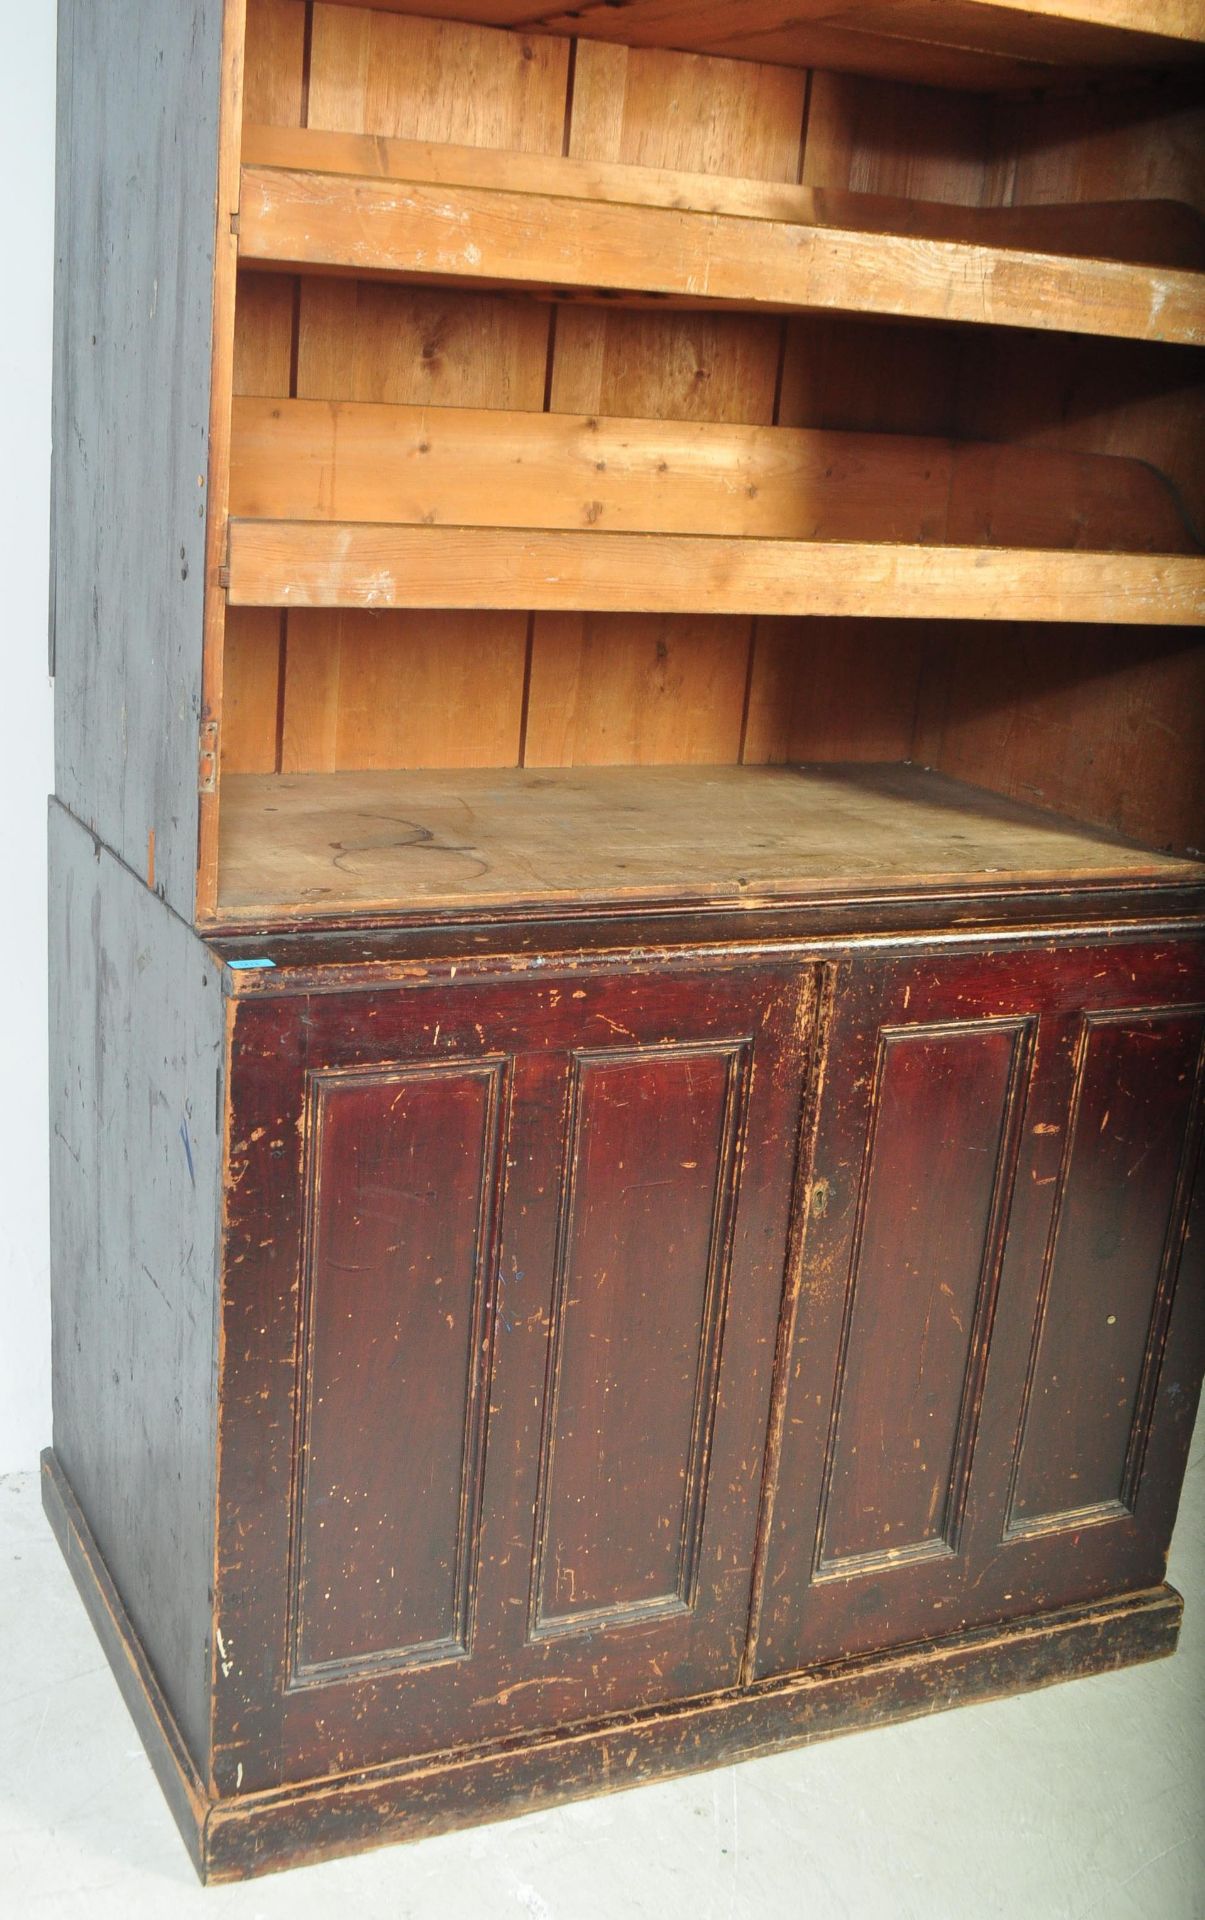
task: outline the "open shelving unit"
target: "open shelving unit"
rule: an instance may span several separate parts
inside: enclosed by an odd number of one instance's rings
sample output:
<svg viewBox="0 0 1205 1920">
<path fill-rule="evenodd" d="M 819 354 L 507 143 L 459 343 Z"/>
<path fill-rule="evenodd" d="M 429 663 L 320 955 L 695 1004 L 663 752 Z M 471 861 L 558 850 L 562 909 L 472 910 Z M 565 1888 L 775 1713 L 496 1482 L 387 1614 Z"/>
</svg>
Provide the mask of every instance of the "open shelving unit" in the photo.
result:
<svg viewBox="0 0 1205 1920">
<path fill-rule="evenodd" d="M 968 5 L 685 8 L 667 1 L 562 14 L 510 5 L 397 8 L 250 0 L 241 148 L 230 173 L 233 324 L 224 533 L 213 554 L 221 630 L 212 633 L 200 910 L 236 924 L 281 907 L 340 917 L 365 907 L 344 846 L 378 842 L 391 807 L 426 819 L 432 777 L 454 774 L 495 871 L 498 836 L 545 811 L 537 838 L 597 803 L 597 836 L 617 831 L 609 795 L 628 770 L 641 819 L 689 791 L 703 848 L 717 807 L 791 793 L 793 832 L 838 791 L 770 773 L 779 762 L 899 761 L 915 768 L 882 798 L 906 834 L 921 764 L 1112 834 L 1174 851 L 1197 847 L 1195 747 L 1176 745 L 1174 781 L 1126 783 L 1116 721 L 1101 714 L 1077 781 L 1054 770 L 1067 738 L 1046 726 L 1067 649 L 1084 677 L 1145 675 L 1152 696 L 1140 727 L 1182 729 L 1201 688 L 1198 652 L 1176 632 L 1205 622 L 1205 503 L 1191 442 L 1205 415 L 1193 347 L 1205 340 L 1205 221 L 1186 153 L 1198 45 L 1192 10 Z M 1033 746 L 1023 772 L 977 750 L 984 702 Z M 370 896 L 377 914 L 429 905 L 418 868 L 401 861 Z M 481 904 L 470 885 L 441 912 Z M 1170 129 L 1157 163 L 1149 123 Z M 684 884 L 667 859 L 661 896 Z"/>
</svg>

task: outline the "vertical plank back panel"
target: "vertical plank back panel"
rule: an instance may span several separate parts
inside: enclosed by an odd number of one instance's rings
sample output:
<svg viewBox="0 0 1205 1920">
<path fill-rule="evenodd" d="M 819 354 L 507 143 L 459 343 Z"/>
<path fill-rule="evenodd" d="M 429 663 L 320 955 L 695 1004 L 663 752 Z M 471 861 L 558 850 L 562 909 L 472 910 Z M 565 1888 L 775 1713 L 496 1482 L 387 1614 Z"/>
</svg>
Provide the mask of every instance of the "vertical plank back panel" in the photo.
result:
<svg viewBox="0 0 1205 1920">
<path fill-rule="evenodd" d="M 911 757 L 922 652 L 919 632 L 907 622 L 762 621 L 751 666 L 743 761 L 748 765 L 802 760 L 891 760 Z M 904 85 L 830 71 L 811 73 L 800 181 L 809 187 L 975 206 L 997 204 L 1003 187 L 994 160 L 994 112 L 987 97 Z M 932 435 L 955 433 L 963 337 L 953 330 L 800 315 L 787 320 L 778 421 L 783 426 Z"/>
<path fill-rule="evenodd" d="M 1141 199 L 1174 200 L 1205 215 L 1205 169 L 1201 162 L 1205 115 L 1199 81 L 1194 78 L 1115 90 L 1093 90 L 1072 96 L 1001 101 L 996 108 L 1002 155 L 1008 156 L 1009 196 L 1015 205 Z"/>
<path fill-rule="evenodd" d="M 243 106 L 244 125 L 302 126 L 305 82 L 307 15 L 305 0 L 247 0 Z"/>
<path fill-rule="evenodd" d="M 991 162 L 994 148 L 994 109 L 988 96 L 902 85 L 835 72 L 817 71 L 812 74 L 802 180 L 807 186 L 973 206 L 998 204 L 999 194 Z"/>
<path fill-rule="evenodd" d="M 632 763 L 732 763 L 738 761 L 754 624 L 748 619 L 540 616 L 534 624 L 525 760 L 528 765 Z M 801 71 L 583 41 L 577 45 L 567 152 L 576 158 L 781 181 L 798 180 L 807 78 Z M 565 307 L 558 315 L 549 386 L 550 405 L 557 411 L 770 425 L 776 421 L 784 326 L 777 318 L 731 314 L 618 311 L 584 307 Z"/>
<path fill-rule="evenodd" d="M 291 621 L 282 738 L 283 766 L 289 771 L 516 763 L 520 749 L 528 622 L 522 614 L 463 614 L 450 611 L 433 616 L 311 614 Z M 556 154 L 563 150 L 569 66 L 569 43 L 320 3 L 314 7 L 307 120 L 311 127 Z M 308 279 L 301 286 L 297 351 L 297 393 L 303 398 L 540 409 L 545 395 L 551 313 L 540 304 L 463 292 Z"/>
<path fill-rule="evenodd" d="M 774 620 L 760 621 L 754 657 L 742 760 L 747 766 L 818 761 L 879 762 L 911 759 L 924 639 L 919 623 L 906 621 L 822 620 Z"/>
<path fill-rule="evenodd" d="M 975 627 L 953 624 L 933 630 L 927 646 L 914 750 L 916 760 L 993 790 L 1125 833 L 1142 842 L 1181 851 L 1205 848 L 1205 750 L 1198 716 L 1205 710 L 1205 650 L 1186 633 L 1142 629 Z"/>
</svg>

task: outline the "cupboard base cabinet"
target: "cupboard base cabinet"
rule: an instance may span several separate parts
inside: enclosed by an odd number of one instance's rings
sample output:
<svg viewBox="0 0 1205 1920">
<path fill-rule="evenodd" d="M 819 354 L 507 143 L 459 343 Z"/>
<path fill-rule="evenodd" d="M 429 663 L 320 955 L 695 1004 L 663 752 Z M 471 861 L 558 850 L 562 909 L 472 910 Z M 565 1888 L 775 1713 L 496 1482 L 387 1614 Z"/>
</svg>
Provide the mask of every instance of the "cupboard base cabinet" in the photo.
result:
<svg viewBox="0 0 1205 1920">
<path fill-rule="evenodd" d="M 934 903 L 930 933 L 893 934 L 867 909 L 860 938 L 749 918 L 201 939 L 59 808 L 54 809 L 56 1444 L 46 1460 L 46 1504 L 202 1875 L 218 1880 L 477 1820 L 1172 1651 L 1181 1607 L 1163 1572 L 1201 1376 L 1201 1190 L 1196 1185 L 1205 1058 L 1205 948 L 1180 888 L 1117 889 L 1091 923 L 1023 920 L 970 932 Z"/>
</svg>

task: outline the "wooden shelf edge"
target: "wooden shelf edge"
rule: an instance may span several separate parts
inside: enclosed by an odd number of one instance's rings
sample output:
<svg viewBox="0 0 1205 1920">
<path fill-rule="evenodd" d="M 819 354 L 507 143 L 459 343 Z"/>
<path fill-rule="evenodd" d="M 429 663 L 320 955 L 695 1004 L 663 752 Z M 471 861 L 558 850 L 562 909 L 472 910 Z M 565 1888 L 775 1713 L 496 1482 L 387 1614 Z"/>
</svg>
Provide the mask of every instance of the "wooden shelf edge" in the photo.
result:
<svg viewBox="0 0 1205 1920">
<path fill-rule="evenodd" d="M 613 204 L 953 242 L 1068 257 L 1081 257 L 1193 270 L 1205 268 L 1205 220 L 1190 204 L 1166 198 L 982 207 L 621 163 L 372 135 L 251 124 L 242 133 L 243 166 L 601 201 Z"/>
<path fill-rule="evenodd" d="M 1158 470 L 1137 459 L 941 437 L 457 407 L 245 397 L 234 401 L 230 510 L 236 518 L 607 531 L 840 540 L 1168 554 L 1200 550 L 1173 490 Z"/>
<path fill-rule="evenodd" d="M 625 612 L 997 620 L 1194 626 L 1205 624 L 1205 558 L 1196 557 L 727 537 L 248 520 L 231 521 L 228 602 L 233 606 Z"/>
<path fill-rule="evenodd" d="M 644 170 L 511 155 L 465 158 L 473 149 L 440 150 L 423 143 L 363 143 L 361 136 L 253 131 L 247 149 L 276 156 L 270 164 L 244 164 L 239 213 L 239 258 L 244 265 L 533 289 L 550 294 L 617 295 L 663 303 L 885 315 L 1186 343 L 1205 343 L 1205 274 L 1184 269 L 1034 250 L 1035 233 L 1047 246 L 1071 222 L 1074 244 L 1083 244 L 1083 210 L 1011 209 L 997 224 L 1010 244 L 990 245 L 978 237 L 985 216 L 898 204 L 892 232 L 888 202 L 854 211 L 860 197 L 710 181 L 704 191 L 693 176 L 642 176 Z M 959 226 L 963 237 L 943 238 L 942 224 Z M 405 175 L 381 175 L 380 166 L 404 166 Z"/>
</svg>

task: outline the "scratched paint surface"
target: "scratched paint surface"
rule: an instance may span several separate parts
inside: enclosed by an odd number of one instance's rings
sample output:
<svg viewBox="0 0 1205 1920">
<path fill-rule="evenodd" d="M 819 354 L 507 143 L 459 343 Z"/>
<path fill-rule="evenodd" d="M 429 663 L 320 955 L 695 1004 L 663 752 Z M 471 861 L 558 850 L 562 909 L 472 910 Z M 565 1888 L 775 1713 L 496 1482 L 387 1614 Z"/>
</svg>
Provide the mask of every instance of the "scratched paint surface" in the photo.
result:
<svg viewBox="0 0 1205 1920">
<path fill-rule="evenodd" d="M 21 1655 L 0 1670 L 0 1807 L 5 1893 L 18 1907 L 92 1920 L 206 1920 L 324 1920 L 344 1910 L 383 1920 L 725 1920 L 967 1920 L 967 1858 L 974 1858 L 976 1914 L 1001 1920 L 1198 1920 L 1205 1851 L 1200 1805 L 1200 1697 L 1205 1685 L 1205 1421 L 1198 1432 L 1168 1572 L 1190 1601 L 1176 1659 L 958 1712 L 464 1833 L 321 1866 L 241 1887 L 197 1888 L 161 1795 L 40 1510 L 34 1475 L 0 1480 L 0 1636 Z"/>
</svg>

